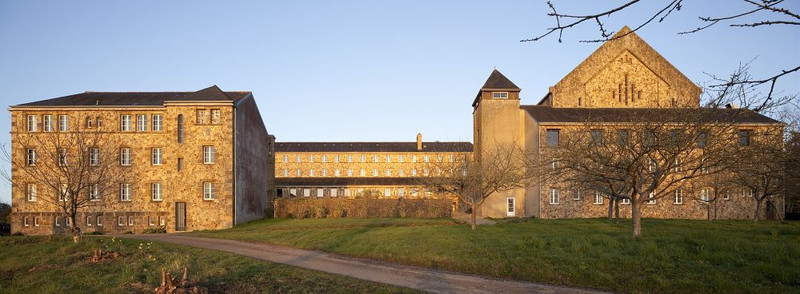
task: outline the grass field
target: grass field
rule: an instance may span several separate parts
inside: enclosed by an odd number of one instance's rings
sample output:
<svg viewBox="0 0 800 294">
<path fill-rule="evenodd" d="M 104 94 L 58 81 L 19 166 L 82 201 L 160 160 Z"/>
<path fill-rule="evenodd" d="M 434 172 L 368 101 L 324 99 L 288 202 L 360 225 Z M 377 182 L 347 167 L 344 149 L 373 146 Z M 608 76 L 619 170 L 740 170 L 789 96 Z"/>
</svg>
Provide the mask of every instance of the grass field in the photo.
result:
<svg viewBox="0 0 800 294">
<path fill-rule="evenodd" d="M 457 224 L 448 219 L 423 220 L 419 219 L 271 219 L 253 222 L 230 230 L 192 233 L 199 236 L 271 243 L 301 248 L 321 250 L 351 256 L 500 277 L 626 292 L 648 292 L 653 293 L 676 292 L 775 293 L 800 292 L 800 222 L 704 221 L 646 219 L 643 223 L 643 237 L 637 240 L 630 237 L 630 221 L 615 224 L 603 219 L 548 220 L 528 219 L 500 220 L 497 225 L 479 227 L 477 231 L 471 231 L 467 225 Z"/>
<path fill-rule="evenodd" d="M 413 292 L 411 290 L 276 264 L 230 254 L 162 243 L 152 243 L 108 237 L 86 237 L 81 244 L 73 244 L 70 239 L 59 238 L 50 240 L 44 237 L 0 237 L 0 293 L 134 293 L 151 292 L 160 282 L 161 268 L 165 268 L 178 277 L 184 267 L 189 267 L 189 279 L 212 293 L 399 293 Z M 121 258 L 93 263 L 88 262 L 93 249 L 113 250 L 125 254 Z"/>
</svg>

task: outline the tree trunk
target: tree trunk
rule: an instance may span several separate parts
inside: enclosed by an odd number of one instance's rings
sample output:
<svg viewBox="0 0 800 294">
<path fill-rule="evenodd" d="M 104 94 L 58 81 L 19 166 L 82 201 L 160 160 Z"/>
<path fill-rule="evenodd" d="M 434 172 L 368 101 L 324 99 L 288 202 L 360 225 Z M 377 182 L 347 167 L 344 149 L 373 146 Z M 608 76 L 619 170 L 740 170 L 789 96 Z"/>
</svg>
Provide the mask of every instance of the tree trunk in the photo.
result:
<svg viewBox="0 0 800 294">
<path fill-rule="evenodd" d="M 761 205 L 763 201 L 763 198 L 760 198 L 760 197 L 756 199 L 757 203 L 756 204 L 756 209 L 754 221 L 759 221 L 761 217 Z"/>
<path fill-rule="evenodd" d="M 609 220 L 612 220 L 613 218 L 613 207 L 614 199 L 613 197 L 609 197 L 608 207 L 607 216 Z"/>
<path fill-rule="evenodd" d="M 617 224 L 619 223 L 620 213 L 620 206 L 619 199 L 616 200 L 614 205 L 615 207 L 615 224 Z"/>
<path fill-rule="evenodd" d="M 76 217 L 74 214 L 69 216 L 71 224 L 71 231 L 74 244 L 75 243 L 79 243 L 81 241 L 82 233 L 81 235 L 81 230 L 77 225 L 76 221 Z"/>
<path fill-rule="evenodd" d="M 712 203 L 710 202 L 706 202 L 707 208 L 707 220 L 710 221 L 712 220 Z"/>
<path fill-rule="evenodd" d="M 476 216 L 477 212 L 476 210 L 476 206 L 471 206 L 471 228 L 472 230 L 476 230 Z"/>
<path fill-rule="evenodd" d="M 633 201 L 631 201 L 632 219 L 632 225 L 633 237 L 638 239 L 641 235 L 641 213 L 638 201 L 638 199 L 633 199 Z"/>
</svg>

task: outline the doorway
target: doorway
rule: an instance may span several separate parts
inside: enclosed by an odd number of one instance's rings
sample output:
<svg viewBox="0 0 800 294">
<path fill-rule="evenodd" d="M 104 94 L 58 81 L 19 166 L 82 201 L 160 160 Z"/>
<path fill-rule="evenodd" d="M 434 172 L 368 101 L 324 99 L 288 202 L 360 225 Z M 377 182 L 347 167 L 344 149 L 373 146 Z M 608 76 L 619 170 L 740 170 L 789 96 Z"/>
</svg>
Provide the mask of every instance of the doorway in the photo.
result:
<svg viewBox="0 0 800 294">
<path fill-rule="evenodd" d="M 176 202 L 175 205 L 175 214 L 176 224 L 175 231 L 186 231 L 186 203 L 184 202 Z"/>
</svg>

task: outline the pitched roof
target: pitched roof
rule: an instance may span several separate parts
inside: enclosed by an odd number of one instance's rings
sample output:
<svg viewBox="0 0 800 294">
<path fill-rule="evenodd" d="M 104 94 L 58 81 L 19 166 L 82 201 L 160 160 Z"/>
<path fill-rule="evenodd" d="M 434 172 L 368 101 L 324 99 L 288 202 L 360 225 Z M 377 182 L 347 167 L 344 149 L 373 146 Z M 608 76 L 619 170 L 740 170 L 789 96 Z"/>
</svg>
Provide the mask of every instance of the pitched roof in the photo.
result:
<svg viewBox="0 0 800 294">
<path fill-rule="evenodd" d="M 481 91 L 490 90 L 497 90 L 518 91 L 522 90 L 501 73 L 495 68 L 479 91 L 472 105 L 474 107 L 476 106 L 481 94 Z"/>
<path fill-rule="evenodd" d="M 275 152 L 473 152 L 473 144 L 469 142 L 423 142 L 423 147 L 422 151 L 418 151 L 416 142 L 280 142 L 275 144 Z"/>
<path fill-rule="evenodd" d="M 275 182 L 275 186 L 344 186 L 363 185 L 367 186 L 374 185 L 412 185 L 417 183 L 415 178 L 407 177 L 290 177 L 286 178 L 276 177 Z"/>
<path fill-rule="evenodd" d="M 163 105 L 165 101 L 237 101 L 246 97 L 252 92 L 240 91 L 225 92 L 215 85 L 210 87 L 193 92 L 87 92 L 32 102 L 17 105 L 13 107 L 46 106 L 112 106 Z"/>
<path fill-rule="evenodd" d="M 557 108 L 541 105 L 524 105 L 519 107 L 526 111 L 538 122 L 679 122 L 690 116 L 701 117 L 708 122 L 715 122 L 732 121 L 742 123 L 749 123 L 772 124 L 781 122 L 747 109 L 721 108 Z"/>
</svg>

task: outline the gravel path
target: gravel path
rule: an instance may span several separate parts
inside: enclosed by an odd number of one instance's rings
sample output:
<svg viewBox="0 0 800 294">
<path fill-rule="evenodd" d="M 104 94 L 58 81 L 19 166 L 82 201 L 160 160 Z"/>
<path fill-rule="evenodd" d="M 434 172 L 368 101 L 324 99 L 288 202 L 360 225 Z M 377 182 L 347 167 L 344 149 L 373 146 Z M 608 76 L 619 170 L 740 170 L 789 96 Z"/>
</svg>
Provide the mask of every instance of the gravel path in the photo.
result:
<svg viewBox="0 0 800 294">
<path fill-rule="evenodd" d="M 146 235 L 126 235 L 122 237 L 172 243 L 227 252 L 273 262 L 309 269 L 348 276 L 364 280 L 416 289 L 433 293 L 602 293 L 589 289 L 573 288 L 567 287 L 470 275 L 419 267 L 400 265 L 364 259 L 351 258 L 329 253 L 266 244 L 220 239 L 193 237 L 180 234 L 148 234 Z"/>
</svg>

